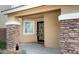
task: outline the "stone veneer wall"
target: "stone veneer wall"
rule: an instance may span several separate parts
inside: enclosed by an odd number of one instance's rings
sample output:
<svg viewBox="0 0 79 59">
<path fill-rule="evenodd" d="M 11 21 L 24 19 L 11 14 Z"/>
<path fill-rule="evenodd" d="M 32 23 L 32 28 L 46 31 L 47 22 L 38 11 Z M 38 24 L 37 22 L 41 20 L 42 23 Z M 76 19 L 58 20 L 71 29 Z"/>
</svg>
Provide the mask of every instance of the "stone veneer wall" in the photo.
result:
<svg viewBox="0 0 79 59">
<path fill-rule="evenodd" d="M 14 50 L 15 52 L 16 48 L 16 44 L 19 44 L 19 39 L 20 31 L 19 33 L 20 29 L 20 26 L 18 25 L 12 24 L 14 25 L 10 24 L 12 25 L 7 25 L 7 49 Z"/>
<path fill-rule="evenodd" d="M 79 19 L 70 19 L 68 20 L 60 20 L 60 37 L 61 51 L 63 53 L 68 53 L 72 54 L 72 53 L 76 54 L 79 53 Z"/>
</svg>

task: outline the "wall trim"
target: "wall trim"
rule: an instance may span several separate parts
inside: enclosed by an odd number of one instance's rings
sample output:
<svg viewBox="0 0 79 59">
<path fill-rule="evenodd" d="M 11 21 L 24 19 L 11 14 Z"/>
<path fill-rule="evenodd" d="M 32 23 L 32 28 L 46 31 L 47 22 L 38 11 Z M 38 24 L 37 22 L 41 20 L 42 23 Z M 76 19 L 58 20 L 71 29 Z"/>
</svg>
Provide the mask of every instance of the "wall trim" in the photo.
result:
<svg viewBox="0 0 79 59">
<path fill-rule="evenodd" d="M 60 21 L 61 20 L 64 20 L 75 19 L 79 18 L 79 12 L 77 13 L 75 13 L 63 14 L 58 17 Z"/>
<path fill-rule="evenodd" d="M 6 22 L 5 25 L 12 25 L 12 24 L 16 25 L 20 25 L 20 22 L 14 20 L 10 20 Z"/>
</svg>

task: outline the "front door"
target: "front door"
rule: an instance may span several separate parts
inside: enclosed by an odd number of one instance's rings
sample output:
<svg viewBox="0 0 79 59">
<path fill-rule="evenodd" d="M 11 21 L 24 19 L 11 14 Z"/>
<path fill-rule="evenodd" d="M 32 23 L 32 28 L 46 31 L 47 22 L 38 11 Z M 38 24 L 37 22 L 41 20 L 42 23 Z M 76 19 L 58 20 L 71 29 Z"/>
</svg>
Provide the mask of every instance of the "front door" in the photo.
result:
<svg viewBox="0 0 79 59">
<path fill-rule="evenodd" d="M 44 42 L 44 21 L 41 21 L 37 22 L 37 38 L 38 42 Z"/>
</svg>

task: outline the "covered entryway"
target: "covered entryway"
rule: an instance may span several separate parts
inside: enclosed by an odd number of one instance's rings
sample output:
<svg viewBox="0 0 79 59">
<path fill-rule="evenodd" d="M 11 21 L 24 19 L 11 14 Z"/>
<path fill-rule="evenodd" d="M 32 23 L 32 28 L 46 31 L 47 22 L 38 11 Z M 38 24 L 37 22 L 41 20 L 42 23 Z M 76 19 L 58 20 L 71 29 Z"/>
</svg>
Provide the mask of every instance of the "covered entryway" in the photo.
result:
<svg viewBox="0 0 79 59">
<path fill-rule="evenodd" d="M 59 25 L 58 16 L 59 16 L 61 11 L 60 10 L 59 8 L 55 9 L 52 8 L 52 6 L 41 6 L 36 8 L 30 9 L 28 11 L 28 9 L 20 11 L 15 13 L 11 13 L 8 15 L 10 19 L 11 20 L 15 21 L 14 23 L 16 24 L 12 24 L 13 25 L 17 24 L 16 23 L 16 21 L 17 19 L 17 23 L 18 22 L 21 24 L 20 27 L 19 31 L 20 29 L 20 35 L 19 33 L 20 38 L 19 41 L 20 45 L 22 43 L 31 43 L 29 44 L 34 43 L 39 43 L 39 41 L 43 41 L 43 43 L 44 47 L 53 48 L 59 48 L 60 47 L 59 44 L 58 36 L 59 34 Z M 17 45 L 13 45 L 15 46 L 10 48 L 12 48 L 15 49 L 13 48 Z M 16 40 L 17 39 L 14 39 L 14 43 Z M 41 11 L 38 11 L 39 10 Z"/>
<path fill-rule="evenodd" d="M 23 29 L 21 31 L 22 35 L 21 33 L 22 38 L 21 42 L 30 43 L 34 43 L 32 42 L 39 43 L 43 43 L 44 47 L 57 48 L 59 48 L 58 33 L 59 35 L 59 24 L 58 17 L 60 14 L 60 9 L 52 11 L 50 11 L 42 13 L 39 13 L 30 15 L 20 16 L 22 17 L 21 21 L 23 21 L 20 23 L 24 24 L 24 22 L 26 22 L 30 21 L 28 22 L 33 21 L 34 22 L 34 26 L 31 26 L 35 29 L 34 30 L 33 34 L 28 34 L 30 35 L 25 34 L 24 35 L 22 31 L 24 28 L 23 24 L 21 28 Z"/>
</svg>

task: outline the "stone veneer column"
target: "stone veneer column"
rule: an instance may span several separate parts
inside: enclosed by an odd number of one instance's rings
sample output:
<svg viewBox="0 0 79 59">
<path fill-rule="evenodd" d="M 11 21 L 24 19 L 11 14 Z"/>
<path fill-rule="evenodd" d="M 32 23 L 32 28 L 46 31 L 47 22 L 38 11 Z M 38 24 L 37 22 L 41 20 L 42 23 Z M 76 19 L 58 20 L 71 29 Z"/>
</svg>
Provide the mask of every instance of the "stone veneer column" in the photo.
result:
<svg viewBox="0 0 79 59">
<path fill-rule="evenodd" d="M 60 24 L 60 40 L 61 52 L 64 53 L 68 53 L 73 54 L 71 53 L 75 54 L 79 53 L 79 13 L 74 13 L 70 14 L 66 14 L 62 15 L 59 16 Z"/>
<path fill-rule="evenodd" d="M 7 37 L 6 35 L 7 39 L 7 49 L 10 50 L 15 51 L 16 49 L 16 44 L 20 45 L 19 44 L 19 41 L 20 37 L 19 39 L 20 33 L 20 23 L 17 21 L 13 21 L 9 20 L 11 21 L 6 22 L 7 32 Z"/>
</svg>

